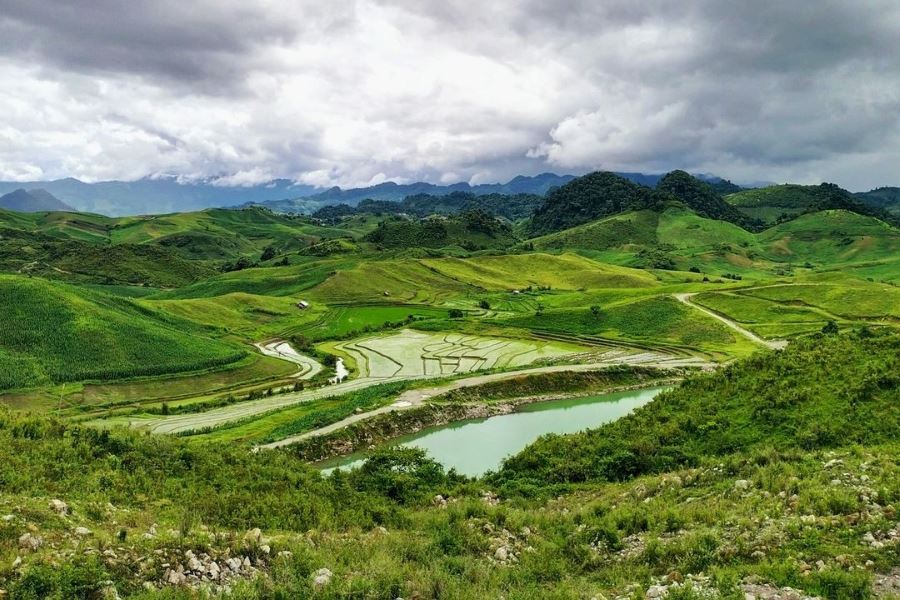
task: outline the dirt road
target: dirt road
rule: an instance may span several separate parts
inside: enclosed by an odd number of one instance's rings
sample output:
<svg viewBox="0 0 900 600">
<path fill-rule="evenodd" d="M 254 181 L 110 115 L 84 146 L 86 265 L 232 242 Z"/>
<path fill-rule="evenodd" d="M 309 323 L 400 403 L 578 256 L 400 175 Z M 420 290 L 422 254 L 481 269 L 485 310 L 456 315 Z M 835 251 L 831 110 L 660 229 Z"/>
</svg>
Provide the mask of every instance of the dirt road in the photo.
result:
<svg viewBox="0 0 900 600">
<path fill-rule="evenodd" d="M 487 374 L 458 380 L 439 386 L 408 390 L 400 395 L 394 403 L 368 412 L 352 415 L 342 420 L 318 429 L 293 436 L 257 447 L 263 449 L 269 449 L 281 447 L 312 437 L 323 435 L 339 430 L 350 425 L 382 414 L 410 409 L 422 405 L 426 400 L 454 390 L 510 379 L 525 375 L 561 372 L 579 372 L 596 370 L 619 364 L 632 364 L 650 367 L 664 368 L 691 367 L 713 368 L 714 364 L 693 358 L 669 358 L 653 353 L 643 353 L 631 355 L 610 357 L 609 360 L 584 364 L 546 366 L 501 373 Z"/>
<path fill-rule="evenodd" d="M 694 303 L 690 300 L 697 293 L 677 293 L 672 295 L 682 303 L 690 307 L 700 311 L 718 320 L 747 338 L 756 343 L 771 349 L 782 349 L 789 343 L 785 340 L 765 340 L 724 315 Z"/>
</svg>

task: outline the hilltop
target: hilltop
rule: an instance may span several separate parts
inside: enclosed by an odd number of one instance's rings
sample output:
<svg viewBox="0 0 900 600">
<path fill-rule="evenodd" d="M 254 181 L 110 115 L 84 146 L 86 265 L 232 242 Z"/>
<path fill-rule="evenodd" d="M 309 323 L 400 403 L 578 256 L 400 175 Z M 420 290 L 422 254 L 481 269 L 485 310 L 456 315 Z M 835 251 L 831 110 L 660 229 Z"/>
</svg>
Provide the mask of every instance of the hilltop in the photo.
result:
<svg viewBox="0 0 900 600">
<path fill-rule="evenodd" d="M 531 235 L 542 235 L 571 228 L 588 222 L 617 214 L 646 209 L 658 210 L 674 201 L 680 202 L 701 216 L 733 223 L 745 228 L 754 228 L 757 224 L 725 202 L 714 186 L 683 171 L 673 171 L 660 178 L 653 189 L 632 182 L 612 172 L 595 172 L 576 179 L 548 194 L 543 205 L 536 210 L 531 218 L 530 231 Z"/>
<path fill-rule="evenodd" d="M 39 189 L 26 190 L 21 188 L 0 196 L 0 209 L 23 212 L 62 211 L 75 211 L 72 207 L 61 201 L 45 190 Z"/>
<path fill-rule="evenodd" d="M 815 186 L 807 186 L 788 184 L 743 191 L 728 195 L 725 200 L 745 215 L 770 225 L 775 223 L 787 221 L 803 214 L 828 210 L 846 210 L 873 217 L 898 225 L 900 221 L 878 206 L 861 201 L 865 198 L 859 194 L 855 195 L 833 184 L 825 183 Z M 889 206 L 890 202 L 885 202 L 884 206 Z"/>
</svg>

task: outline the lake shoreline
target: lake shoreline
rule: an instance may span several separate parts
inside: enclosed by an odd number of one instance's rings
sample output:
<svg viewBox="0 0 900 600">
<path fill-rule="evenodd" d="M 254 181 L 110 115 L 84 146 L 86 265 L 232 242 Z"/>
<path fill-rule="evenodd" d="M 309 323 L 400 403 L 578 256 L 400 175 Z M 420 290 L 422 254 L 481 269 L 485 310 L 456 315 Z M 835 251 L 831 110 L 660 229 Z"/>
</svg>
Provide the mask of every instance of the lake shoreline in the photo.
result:
<svg viewBox="0 0 900 600">
<path fill-rule="evenodd" d="M 557 401 L 602 394 L 608 394 L 668 386 L 678 383 L 683 377 L 648 380 L 631 384 L 615 385 L 592 390 L 583 390 L 552 394 L 539 394 L 492 401 L 445 403 L 428 403 L 409 410 L 382 414 L 331 433 L 310 438 L 284 448 L 314 465 L 365 450 L 369 450 L 403 436 L 416 434 L 428 429 L 468 421 L 484 419 L 513 413 L 525 406 L 538 403 Z"/>
</svg>

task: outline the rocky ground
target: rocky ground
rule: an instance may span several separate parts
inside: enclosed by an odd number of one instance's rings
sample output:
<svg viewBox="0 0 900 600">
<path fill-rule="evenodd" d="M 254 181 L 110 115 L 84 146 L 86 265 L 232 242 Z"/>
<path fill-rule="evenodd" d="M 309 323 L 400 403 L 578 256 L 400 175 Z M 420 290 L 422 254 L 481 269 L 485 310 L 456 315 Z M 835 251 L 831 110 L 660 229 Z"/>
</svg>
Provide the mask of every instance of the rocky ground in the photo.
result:
<svg viewBox="0 0 900 600">
<path fill-rule="evenodd" d="M 568 574 L 572 597 L 625 600 L 637 599 L 742 597 L 746 600 L 807 600 L 831 595 L 828 585 L 848 585 L 846 578 L 860 582 L 862 597 L 895 598 L 900 594 L 900 523 L 895 505 L 900 493 L 900 468 L 892 455 L 863 451 L 816 455 L 798 461 L 790 457 L 738 459 L 621 484 L 606 485 L 561 496 L 536 508 L 522 509 L 485 488 L 460 497 L 434 496 L 429 507 L 418 510 L 407 529 L 391 531 L 381 526 L 368 531 L 314 532 L 216 531 L 188 519 L 163 525 L 153 522 L 154 510 L 139 511 L 87 504 L 70 505 L 65 499 L 0 497 L 0 598 L 8 584 L 41 564 L 63 564 L 95 558 L 115 577 L 104 584 L 105 599 L 175 588 L 201 590 L 214 596 L 226 596 L 237 587 L 280 578 L 282 572 L 300 573 L 309 589 L 338 596 L 360 577 L 372 555 L 412 552 L 418 538 L 451 526 L 462 541 L 461 559 L 497 577 L 538 566 L 563 545 L 585 565 L 581 572 Z M 411 582 L 408 597 L 428 597 Z"/>
</svg>

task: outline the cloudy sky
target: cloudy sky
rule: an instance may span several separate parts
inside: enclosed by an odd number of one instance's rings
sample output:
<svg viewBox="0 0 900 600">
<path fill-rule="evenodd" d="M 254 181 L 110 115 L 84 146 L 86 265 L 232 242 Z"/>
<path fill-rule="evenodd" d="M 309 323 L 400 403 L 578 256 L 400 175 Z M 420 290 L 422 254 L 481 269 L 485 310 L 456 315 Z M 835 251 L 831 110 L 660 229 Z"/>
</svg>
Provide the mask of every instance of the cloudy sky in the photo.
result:
<svg viewBox="0 0 900 600">
<path fill-rule="evenodd" d="M 223 183 L 255 183 L 279 176 L 317 185 L 361 186 L 386 180 L 485 183 L 545 171 L 580 173 L 595 169 L 659 172 L 675 168 L 718 174 L 739 181 L 834 181 L 855 190 L 900 183 L 900 8 L 897 0 L 794 1 L 660 0 L 336 0 L 332 2 L 290 0 L 0 0 L 0 179 L 33 180 L 72 176 L 91 181 L 172 174 L 188 178 L 223 176 Z"/>
</svg>

